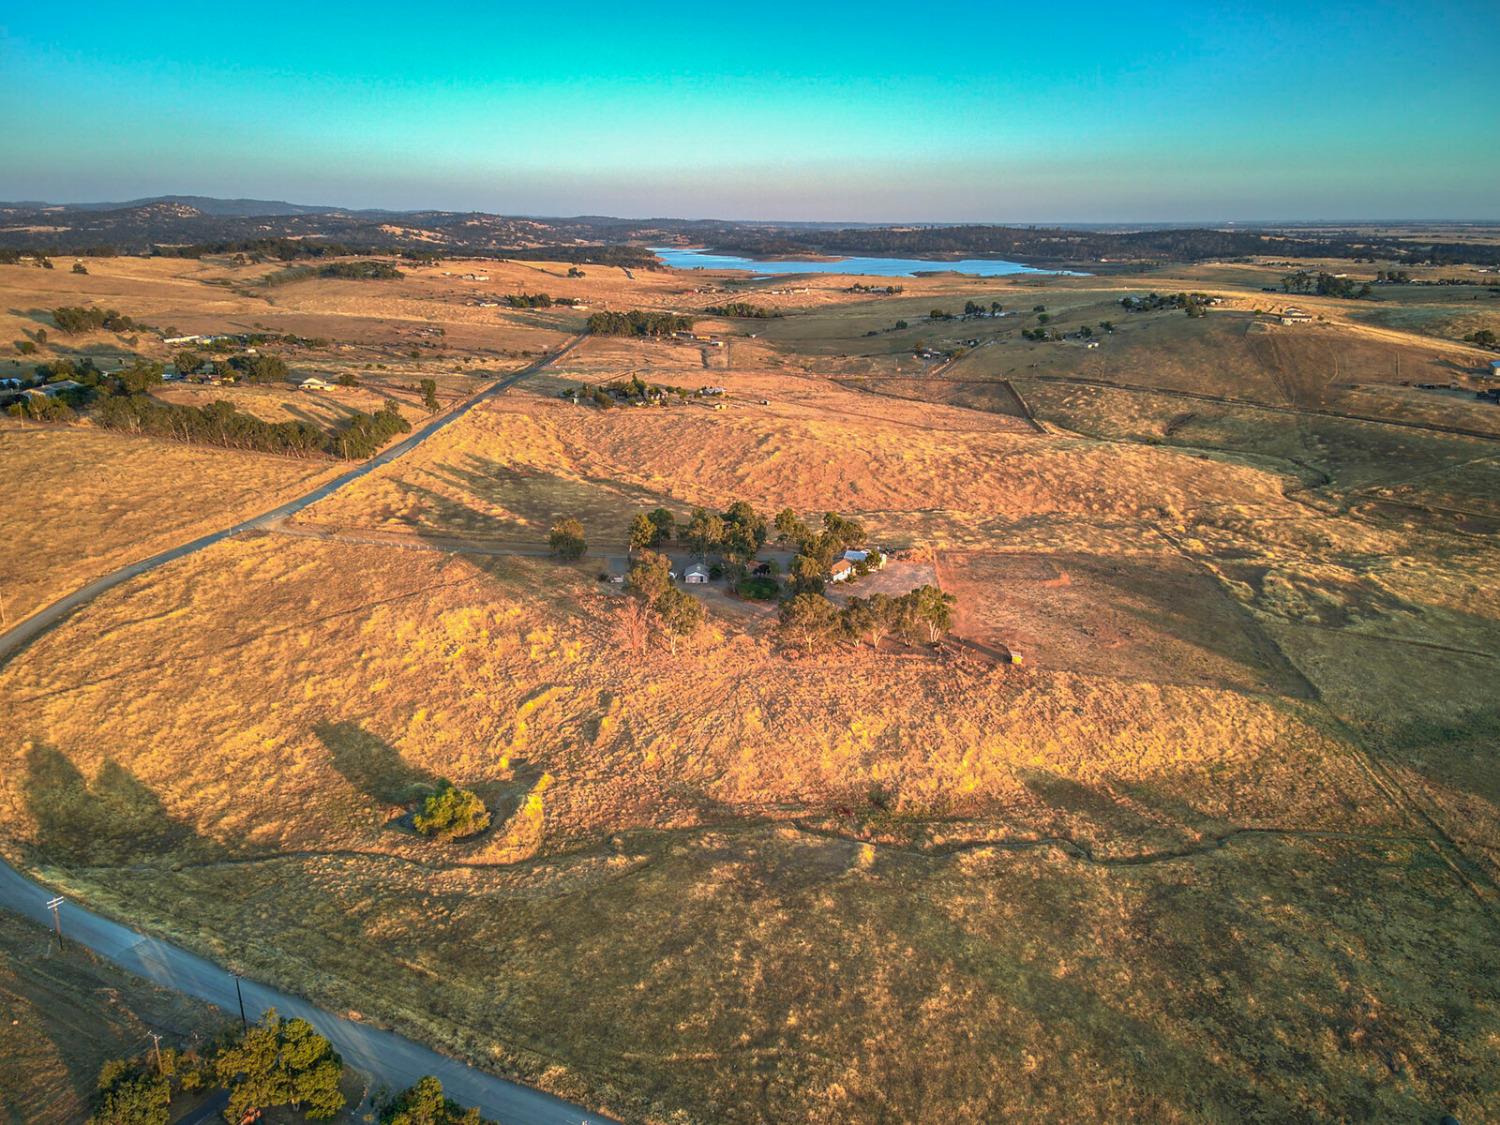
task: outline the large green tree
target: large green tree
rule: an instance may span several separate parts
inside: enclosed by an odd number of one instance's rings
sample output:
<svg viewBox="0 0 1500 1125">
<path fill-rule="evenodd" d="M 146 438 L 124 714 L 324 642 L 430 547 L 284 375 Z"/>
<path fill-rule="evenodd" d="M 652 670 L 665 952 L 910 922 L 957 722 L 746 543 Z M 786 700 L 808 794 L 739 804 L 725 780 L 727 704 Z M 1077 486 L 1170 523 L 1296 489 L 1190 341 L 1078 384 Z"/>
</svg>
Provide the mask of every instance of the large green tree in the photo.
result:
<svg viewBox="0 0 1500 1125">
<path fill-rule="evenodd" d="M 230 1121 L 240 1121 L 259 1109 L 286 1106 L 302 1111 L 309 1120 L 328 1120 L 334 1118 L 347 1102 L 339 1086 L 343 1063 L 328 1041 L 303 1019 L 282 1020 L 273 1008 L 267 1011 L 261 1022 L 247 1029 L 237 1041 L 222 1049 L 215 1058 L 216 1079 L 231 1092 L 225 1114 Z"/>
</svg>

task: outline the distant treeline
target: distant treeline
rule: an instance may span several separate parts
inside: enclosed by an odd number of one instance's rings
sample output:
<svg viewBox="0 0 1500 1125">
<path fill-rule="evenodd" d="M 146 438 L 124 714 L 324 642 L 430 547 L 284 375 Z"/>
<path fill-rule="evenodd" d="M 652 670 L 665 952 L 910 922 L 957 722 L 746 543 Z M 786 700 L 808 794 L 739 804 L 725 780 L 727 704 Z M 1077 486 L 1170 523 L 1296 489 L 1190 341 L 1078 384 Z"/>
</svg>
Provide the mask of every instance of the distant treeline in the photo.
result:
<svg viewBox="0 0 1500 1125">
<path fill-rule="evenodd" d="M 1344 234 L 1320 235 L 1243 230 L 1184 229 L 1107 232 L 1028 227 L 958 226 L 926 228 L 860 228 L 825 231 L 726 227 L 719 236 L 707 240 L 713 250 L 766 259 L 800 253 L 934 257 L 992 256 L 1032 262 L 1163 261 L 1223 260 L 1271 255 L 1282 257 L 1325 257 L 1392 260 L 1410 264 L 1497 264 L 1500 252 L 1493 244 L 1446 242 L 1416 242 L 1406 238 Z"/>
<path fill-rule="evenodd" d="M 598 312 L 591 315 L 587 322 L 587 332 L 596 335 L 629 336 L 660 336 L 682 331 L 690 331 L 694 323 L 693 318 L 671 313 L 634 310 L 627 313 L 617 312 Z"/>
<path fill-rule="evenodd" d="M 252 239 L 224 240 L 187 245 L 152 245 L 150 256 L 195 259 L 210 256 L 239 255 L 252 260 L 271 260 L 289 261 L 341 257 L 376 256 L 398 256 L 411 261 L 437 262 L 440 256 L 434 252 L 390 247 L 355 246 L 339 242 L 275 237 Z"/>
<path fill-rule="evenodd" d="M 756 319 L 776 318 L 783 316 L 782 312 L 769 308 L 755 305 L 745 302 L 732 302 L 710 307 L 705 310 L 706 314 L 724 317 Z"/>
<path fill-rule="evenodd" d="M 339 261 L 319 267 L 307 266 L 292 266 L 277 270 L 257 280 L 257 285 L 272 286 L 316 278 L 352 279 L 361 280 L 398 280 L 406 276 L 393 263 L 385 261 Z"/>
</svg>

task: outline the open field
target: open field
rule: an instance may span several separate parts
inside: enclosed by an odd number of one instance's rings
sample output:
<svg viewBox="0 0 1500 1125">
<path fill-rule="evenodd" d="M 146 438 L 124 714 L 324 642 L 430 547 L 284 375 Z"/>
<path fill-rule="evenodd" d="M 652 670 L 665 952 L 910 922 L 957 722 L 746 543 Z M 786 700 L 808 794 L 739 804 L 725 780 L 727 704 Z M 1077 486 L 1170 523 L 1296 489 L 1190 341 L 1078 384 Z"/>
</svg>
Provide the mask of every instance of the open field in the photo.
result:
<svg viewBox="0 0 1500 1125">
<path fill-rule="evenodd" d="M 278 387 L 164 388 L 162 397 L 233 396 L 263 417 L 329 420 L 391 392 L 416 419 L 412 381 L 430 374 L 452 398 L 578 329 L 578 310 L 477 308 L 476 297 L 542 289 L 610 309 L 691 310 L 734 299 L 779 308 L 782 318 L 699 322 L 727 344 L 595 337 L 279 527 L 229 539 L 104 594 L 0 670 L 0 852 L 83 899 L 268 980 L 633 1122 L 1116 1120 L 1481 1120 L 1500 1099 L 1500 989 L 1490 963 L 1500 931 L 1500 720 L 1490 699 L 1500 653 L 1500 407 L 1402 384 L 1475 380 L 1476 350 L 1359 317 L 1402 307 L 1396 286 L 1378 305 L 1261 293 L 1284 269 L 1240 263 L 1072 278 L 904 278 L 900 297 L 847 292 L 851 278 L 768 279 L 511 262 L 412 266 L 402 282 L 260 281 L 270 266 L 118 259 L 29 295 L 7 266 L 8 307 L 46 308 L 98 283 L 188 330 L 223 331 L 231 310 L 340 345 L 317 353 L 370 385 L 310 396 Z M 773 610 L 710 586 L 703 630 L 631 655 L 615 622 L 629 521 L 642 508 L 722 510 L 742 498 L 762 511 L 855 516 L 900 557 L 838 598 L 935 582 L 957 598 L 955 637 L 940 647 L 843 641 L 811 653 L 784 645 Z M 320 465 L 63 427 L 0 428 L 6 471 L 55 485 L 8 519 L 22 604 L 304 488 Z M 409 814 L 445 778 L 480 794 L 494 823 L 465 841 L 417 836 Z M 563 391 L 631 377 L 717 394 L 650 406 L 573 405 Z M 1122 311 L 1119 296 L 1191 288 L 1225 295 L 1204 317 Z M 1058 329 L 1114 321 L 1101 346 L 1021 340 L 1042 303 Z M 545 558 L 548 528 L 567 516 L 582 520 L 590 550 L 576 565 Z M 1016 316 L 927 321 L 967 300 L 1000 302 Z M 1284 327 L 1255 312 L 1294 302 L 1322 321 Z M 912 347 L 979 339 L 956 359 L 920 360 Z"/>
<path fill-rule="evenodd" d="M 65 430 L 22 425 L 0 420 L 0 479 L 12 500 L 0 515 L 0 528 L 6 547 L 2 589 L 6 617 L 13 623 L 123 562 L 133 561 L 274 506 L 281 499 L 338 470 L 331 462 L 296 460 L 160 441 L 92 429 Z"/>
</svg>

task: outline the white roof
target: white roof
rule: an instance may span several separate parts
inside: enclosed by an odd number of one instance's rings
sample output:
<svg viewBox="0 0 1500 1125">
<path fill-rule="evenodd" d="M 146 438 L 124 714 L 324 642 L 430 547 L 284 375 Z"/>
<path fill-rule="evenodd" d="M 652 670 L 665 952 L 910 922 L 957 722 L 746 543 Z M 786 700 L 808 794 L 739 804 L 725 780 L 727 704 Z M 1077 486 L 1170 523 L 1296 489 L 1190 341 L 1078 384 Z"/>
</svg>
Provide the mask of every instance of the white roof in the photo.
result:
<svg viewBox="0 0 1500 1125">
<path fill-rule="evenodd" d="M 685 575 L 698 575 L 707 576 L 709 572 L 709 568 L 702 563 L 691 563 L 685 569 Z"/>
</svg>

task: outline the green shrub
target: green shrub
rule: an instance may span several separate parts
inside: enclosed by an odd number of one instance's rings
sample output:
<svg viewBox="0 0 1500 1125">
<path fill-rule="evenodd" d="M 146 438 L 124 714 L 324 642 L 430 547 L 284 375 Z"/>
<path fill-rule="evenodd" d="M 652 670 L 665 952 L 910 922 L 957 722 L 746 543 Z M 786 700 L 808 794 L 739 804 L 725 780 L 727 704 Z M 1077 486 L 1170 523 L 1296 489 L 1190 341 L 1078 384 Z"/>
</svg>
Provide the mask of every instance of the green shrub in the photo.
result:
<svg viewBox="0 0 1500 1125">
<path fill-rule="evenodd" d="M 429 795 L 424 801 L 422 810 L 414 816 L 413 823 L 416 830 L 424 835 L 446 838 L 458 838 L 473 835 L 486 829 L 490 823 L 490 815 L 480 797 L 472 791 L 456 787 L 445 781 L 436 793 Z"/>
</svg>

